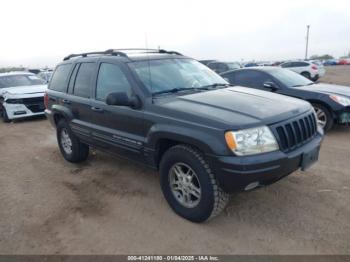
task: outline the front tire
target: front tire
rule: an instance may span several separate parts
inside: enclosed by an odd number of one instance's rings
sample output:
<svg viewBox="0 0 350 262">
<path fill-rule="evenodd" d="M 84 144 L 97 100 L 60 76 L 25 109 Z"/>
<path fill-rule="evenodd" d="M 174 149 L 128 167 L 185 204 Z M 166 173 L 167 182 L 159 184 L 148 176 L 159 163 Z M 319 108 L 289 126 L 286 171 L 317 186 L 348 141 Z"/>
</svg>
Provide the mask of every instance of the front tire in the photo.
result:
<svg viewBox="0 0 350 262">
<path fill-rule="evenodd" d="M 316 112 L 317 119 L 318 125 L 320 125 L 323 129 L 325 133 L 327 132 L 333 127 L 334 123 L 334 119 L 330 111 L 324 106 L 320 104 L 312 104 L 312 105 Z"/>
<path fill-rule="evenodd" d="M 2 106 L 2 118 L 4 123 L 8 123 L 12 121 L 9 119 L 6 109 L 5 108 L 5 107 Z"/>
<path fill-rule="evenodd" d="M 60 120 L 58 124 L 56 129 L 57 131 L 57 139 L 60 150 L 64 158 L 68 161 L 74 163 L 82 162 L 82 161 L 86 160 L 89 154 L 89 146 L 81 142 L 80 141 L 72 132 L 68 124 L 65 120 Z"/>
<path fill-rule="evenodd" d="M 201 152 L 194 148 L 186 145 L 176 145 L 165 152 L 160 164 L 160 177 L 161 187 L 165 198 L 175 213 L 190 221 L 200 223 L 215 217 L 223 211 L 229 199 L 229 195 L 222 190 L 217 181 L 209 166 L 206 162 Z"/>
</svg>

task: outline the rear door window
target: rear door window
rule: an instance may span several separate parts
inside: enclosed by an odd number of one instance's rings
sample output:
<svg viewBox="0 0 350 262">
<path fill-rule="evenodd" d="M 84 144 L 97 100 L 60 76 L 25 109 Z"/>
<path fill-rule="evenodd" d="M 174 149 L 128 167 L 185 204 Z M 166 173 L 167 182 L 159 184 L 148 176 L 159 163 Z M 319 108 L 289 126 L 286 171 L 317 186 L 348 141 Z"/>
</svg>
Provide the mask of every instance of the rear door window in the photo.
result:
<svg viewBox="0 0 350 262">
<path fill-rule="evenodd" d="M 71 64 L 65 64 L 57 66 L 55 71 L 50 82 L 50 84 L 49 89 L 61 92 L 66 92 L 67 88 L 67 84 L 68 78 L 71 68 Z"/>
<path fill-rule="evenodd" d="M 81 63 L 80 67 L 79 67 L 77 75 L 75 81 L 74 89 L 73 93 L 74 95 L 86 98 L 90 98 L 91 90 L 91 84 L 95 68 L 95 63 L 91 63 L 87 62 L 88 63 Z"/>
<path fill-rule="evenodd" d="M 261 72 L 249 70 L 246 71 L 236 72 L 235 71 L 234 84 L 237 85 L 248 87 L 263 89 L 263 84 L 268 81 L 271 81 L 271 78 L 266 74 Z"/>
</svg>

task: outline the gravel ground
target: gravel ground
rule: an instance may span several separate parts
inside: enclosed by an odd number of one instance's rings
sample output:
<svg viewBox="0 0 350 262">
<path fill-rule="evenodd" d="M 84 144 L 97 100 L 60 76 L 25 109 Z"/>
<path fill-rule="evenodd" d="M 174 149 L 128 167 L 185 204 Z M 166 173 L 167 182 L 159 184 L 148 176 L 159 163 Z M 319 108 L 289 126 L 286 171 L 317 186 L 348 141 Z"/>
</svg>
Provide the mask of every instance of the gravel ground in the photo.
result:
<svg viewBox="0 0 350 262">
<path fill-rule="evenodd" d="M 306 172 L 297 172 L 271 186 L 251 192 L 233 195 L 225 212 L 214 220 L 204 224 L 193 224 L 175 215 L 168 206 L 162 195 L 156 173 L 130 162 L 114 158 L 98 151 L 93 151 L 86 163 L 75 165 L 64 161 L 58 150 L 54 130 L 45 119 L 36 119 L 7 124 L 0 123 L 0 254 L 139 254 L 143 253 L 184 254 L 350 254 L 350 173 L 348 164 L 350 153 L 350 127 L 338 127 L 327 135 L 322 148 L 319 163 Z M 348 67 L 330 67 L 322 81 L 350 85 L 350 66 Z"/>
</svg>

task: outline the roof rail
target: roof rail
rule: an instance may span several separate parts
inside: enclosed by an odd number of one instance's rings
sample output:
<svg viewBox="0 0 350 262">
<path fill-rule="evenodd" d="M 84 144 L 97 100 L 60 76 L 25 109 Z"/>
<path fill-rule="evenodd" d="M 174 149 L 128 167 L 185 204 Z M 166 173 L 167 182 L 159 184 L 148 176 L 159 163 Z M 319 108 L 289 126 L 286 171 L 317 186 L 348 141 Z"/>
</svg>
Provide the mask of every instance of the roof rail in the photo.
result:
<svg viewBox="0 0 350 262">
<path fill-rule="evenodd" d="M 116 51 L 112 49 L 109 49 L 105 51 L 91 52 L 84 53 L 78 54 L 72 54 L 65 57 L 64 57 L 63 61 L 65 61 L 75 57 L 86 57 L 90 55 L 110 55 L 126 57 L 128 56 L 125 53 Z"/>
<path fill-rule="evenodd" d="M 170 54 L 181 55 L 182 57 L 182 54 L 178 52 L 174 51 L 168 51 L 164 49 L 158 49 L 140 48 L 126 48 L 122 49 L 110 49 L 114 51 L 119 51 L 127 53 L 125 52 L 130 51 L 140 51 L 142 54 L 142 51 L 144 51 L 143 53 L 159 53 Z"/>
<path fill-rule="evenodd" d="M 65 57 L 64 57 L 63 61 L 65 61 L 75 57 L 86 57 L 90 55 L 110 55 L 115 56 L 128 57 L 125 51 L 140 51 L 143 53 L 158 53 L 167 54 L 182 55 L 181 53 L 174 51 L 169 51 L 162 49 L 157 49 L 137 48 L 129 48 L 127 49 L 109 49 L 105 51 L 91 52 L 84 53 L 78 54 L 72 54 Z"/>
</svg>

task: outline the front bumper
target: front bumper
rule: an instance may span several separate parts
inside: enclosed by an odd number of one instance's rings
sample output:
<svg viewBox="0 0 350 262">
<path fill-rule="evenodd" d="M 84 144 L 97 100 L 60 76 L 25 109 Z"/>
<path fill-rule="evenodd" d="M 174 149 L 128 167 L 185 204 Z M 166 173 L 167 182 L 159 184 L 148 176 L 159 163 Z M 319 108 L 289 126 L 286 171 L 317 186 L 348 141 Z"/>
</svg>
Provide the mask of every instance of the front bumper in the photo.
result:
<svg viewBox="0 0 350 262">
<path fill-rule="evenodd" d="M 43 111 L 35 110 L 34 112 L 27 107 L 26 105 L 22 104 L 13 104 L 4 102 L 3 107 L 5 108 L 9 119 L 15 119 L 29 117 L 41 115 L 44 115 L 44 109 L 41 110 Z"/>
<path fill-rule="evenodd" d="M 318 134 L 313 140 L 289 153 L 283 153 L 282 151 L 278 151 L 257 155 L 240 157 L 234 156 L 222 156 L 206 155 L 210 166 L 214 172 L 219 184 L 225 192 L 231 193 L 237 191 L 242 191 L 246 189 L 248 185 L 253 184 L 261 186 L 267 185 L 273 183 L 297 170 L 301 167 L 301 163 L 303 154 L 321 146 L 322 136 Z"/>
<path fill-rule="evenodd" d="M 348 107 L 345 107 L 341 110 L 335 112 L 338 125 L 339 124 L 346 124 L 350 123 L 350 106 L 346 106 Z"/>
</svg>

